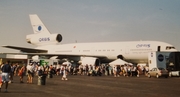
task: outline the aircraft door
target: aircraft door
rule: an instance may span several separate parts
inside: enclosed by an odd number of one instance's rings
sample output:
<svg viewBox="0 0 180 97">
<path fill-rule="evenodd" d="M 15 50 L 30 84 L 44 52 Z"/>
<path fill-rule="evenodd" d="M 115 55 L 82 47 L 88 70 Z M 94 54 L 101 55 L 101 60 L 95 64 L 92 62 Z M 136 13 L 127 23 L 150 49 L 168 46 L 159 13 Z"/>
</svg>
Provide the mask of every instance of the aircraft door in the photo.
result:
<svg viewBox="0 0 180 97">
<path fill-rule="evenodd" d="M 161 51 L 161 46 L 158 46 L 157 49 L 157 51 Z"/>
</svg>

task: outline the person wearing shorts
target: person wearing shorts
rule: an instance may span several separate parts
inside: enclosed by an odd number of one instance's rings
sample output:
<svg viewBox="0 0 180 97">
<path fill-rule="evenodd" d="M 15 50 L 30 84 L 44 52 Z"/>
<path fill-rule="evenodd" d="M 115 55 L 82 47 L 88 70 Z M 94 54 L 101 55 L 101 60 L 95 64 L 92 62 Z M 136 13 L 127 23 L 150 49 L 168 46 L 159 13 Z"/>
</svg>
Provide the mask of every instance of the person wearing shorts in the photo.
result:
<svg viewBox="0 0 180 97">
<path fill-rule="evenodd" d="M 34 73 L 35 69 L 34 71 L 34 65 L 32 64 L 28 64 L 27 67 L 28 78 L 27 83 L 31 83 L 32 85 L 33 81 Z"/>
<path fill-rule="evenodd" d="M 5 92 L 7 92 L 8 85 L 9 79 L 9 74 L 11 71 L 11 65 L 10 67 L 9 62 L 5 62 L 7 63 L 3 65 L 1 69 L 2 71 L 2 75 L 1 73 L 2 79 L 2 87 L 4 83 L 6 84 L 5 87 Z"/>
</svg>

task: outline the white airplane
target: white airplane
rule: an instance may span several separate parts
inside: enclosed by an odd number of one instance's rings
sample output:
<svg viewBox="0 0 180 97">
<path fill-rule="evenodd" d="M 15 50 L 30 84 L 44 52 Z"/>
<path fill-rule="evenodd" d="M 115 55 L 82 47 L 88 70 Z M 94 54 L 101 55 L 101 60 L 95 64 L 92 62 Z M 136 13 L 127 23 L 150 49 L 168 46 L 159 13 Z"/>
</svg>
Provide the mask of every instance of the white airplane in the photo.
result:
<svg viewBox="0 0 180 97">
<path fill-rule="evenodd" d="M 164 42 L 156 41 L 135 41 L 115 42 L 104 42 L 84 43 L 79 43 L 63 44 L 59 44 L 62 40 L 62 36 L 59 34 L 51 34 L 36 14 L 31 14 L 30 17 L 31 24 L 34 32 L 34 34 L 26 35 L 26 39 L 28 43 L 38 46 L 35 48 L 29 48 L 13 46 L 2 46 L 4 47 L 19 50 L 24 53 L 27 54 L 38 55 L 53 56 L 57 56 L 60 58 L 67 58 L 72 59 L 77 61 L 82 60 L 80 61 L 86 60 L 90 60 L 95 63 L 99 63 L 99 61 L 104 62 L 109 62 L 115 60 L 119 58 L 126 61 L 134 63 L 147 63 L 148 59 L 148 54 L 149 52 L 158 51 L 165 51 L 169 52 L 172 51 L 177 51 L 173 45 Z"/>
</svg>

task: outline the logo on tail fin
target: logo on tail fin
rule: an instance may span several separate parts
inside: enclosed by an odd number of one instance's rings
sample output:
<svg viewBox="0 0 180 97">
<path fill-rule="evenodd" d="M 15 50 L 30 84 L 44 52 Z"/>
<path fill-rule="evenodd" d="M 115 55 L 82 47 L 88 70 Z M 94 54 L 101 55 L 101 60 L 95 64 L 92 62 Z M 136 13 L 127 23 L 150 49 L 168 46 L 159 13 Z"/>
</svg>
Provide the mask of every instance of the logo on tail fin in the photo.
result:
<svg viewBox="0 0 180 97">
<path fill-rule="evenodd" d="M 33 27 L 36 33 L 40 33 L 43 29 L 42 25 L 33 25 Z"/>
<path fill-rule="evenodd" d="M 31 14 L 29 15 L 30 17 L 31 24 L 33 28 L 33 32 L 36 33 L 42 33 L 47 34 L 51 34 L 48 30 L 40 19 L 36 14 Z"/>
<path fill-rule="evenodd" d="M 38 31 L 41 31 L 42 29 L 42 27 L 40 26 L 38 26 Z"/>
</svg>

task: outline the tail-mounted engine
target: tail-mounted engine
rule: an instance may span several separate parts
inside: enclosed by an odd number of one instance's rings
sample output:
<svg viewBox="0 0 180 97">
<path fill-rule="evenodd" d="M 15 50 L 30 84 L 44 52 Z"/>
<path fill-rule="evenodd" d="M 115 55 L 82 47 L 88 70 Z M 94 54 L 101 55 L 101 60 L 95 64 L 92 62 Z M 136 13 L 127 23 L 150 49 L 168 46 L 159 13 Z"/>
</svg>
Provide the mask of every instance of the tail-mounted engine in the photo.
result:
<svg viewBox="0 0 180 97">
<path fill-rule="evenodd" d="M 38 33 L 36 34 L 31 34 L 26 36 L 26 40 L 28 44 L 29 43 L 35 45 L 45 45 L 56 44 L 62 41 L 62 37 L 61 34 L 44 34 Z"/>
</svg>

